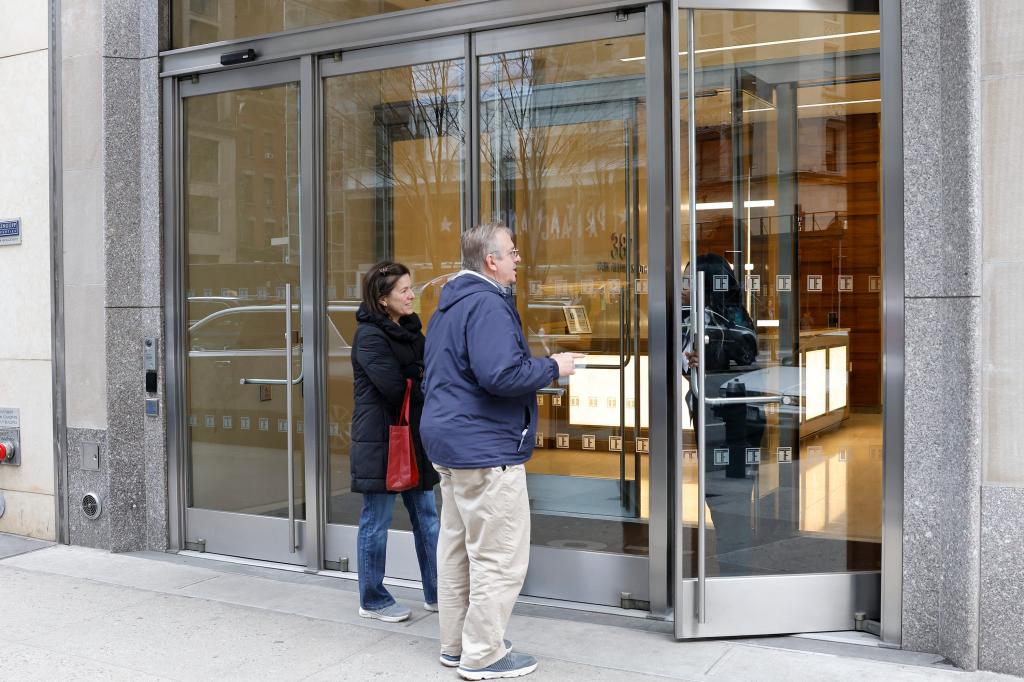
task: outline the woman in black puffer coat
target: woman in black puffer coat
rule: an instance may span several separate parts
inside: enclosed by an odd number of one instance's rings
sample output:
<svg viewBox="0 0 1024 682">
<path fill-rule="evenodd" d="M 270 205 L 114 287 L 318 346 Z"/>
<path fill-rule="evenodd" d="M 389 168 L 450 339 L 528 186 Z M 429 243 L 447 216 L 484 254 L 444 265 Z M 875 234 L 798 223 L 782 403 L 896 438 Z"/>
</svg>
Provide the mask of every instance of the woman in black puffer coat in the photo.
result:
<svg viewBox="0 0 1024 682">
<path fill-rule="evenodd" d="M 351 428 L 351 490 L 364 494 L 357 544 L 360 597 L 360 616 L 394 622 L 406 620 L 412 611 L 396 602 L 383 584 L 387 539 L 396 495 L 401 495 L 413 526 L 415 545 L 422 578 L 425 609 L 436 612 L 437 588 L 436 551 L 439 523 L 433 488 L 438 482 L 438 475 L 427 458 L 419 436 L 419 425 L 423 402 L 422 388 L 424 340 L 420 319 L 413 311 L 414 294 L 409 270 L 403 264 L 384 261 L 374 266 L 363 277 L 363 301 L 357 313 L 358 324 L 351 352 L 354 383 L 354 410 Z M 397 423 L 405 392 L 407 379 L 411 379 L 410 422 L 420 481 L 418 487 L 398 493 L 388 491 L 386 485 L 389 427 Z"/>
</svg>

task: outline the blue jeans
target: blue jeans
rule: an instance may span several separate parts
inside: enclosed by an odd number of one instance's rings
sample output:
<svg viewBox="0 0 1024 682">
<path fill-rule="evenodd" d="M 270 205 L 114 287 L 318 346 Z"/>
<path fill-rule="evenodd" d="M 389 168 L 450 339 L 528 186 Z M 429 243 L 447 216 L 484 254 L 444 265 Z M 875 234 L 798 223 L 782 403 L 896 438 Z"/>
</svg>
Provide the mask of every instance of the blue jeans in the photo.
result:
<svg viewBox="0 0 1024 682">
<path fill-rule="evenodd" d="M 395 600 L 383 584 L 388 533 L 391 524 L 396 494 L 401 495 L 412 524 L 416 550 L 423 586 L 424 602 L 437 604 L 437 543 L 439 528 L 439 520 L 433 491 L 409 490 L 399 493 L 364 493 L 357 539 L 358 571 L 361 607 L 368 610 L 377 610 L 393 604 Z"/>
</svg>

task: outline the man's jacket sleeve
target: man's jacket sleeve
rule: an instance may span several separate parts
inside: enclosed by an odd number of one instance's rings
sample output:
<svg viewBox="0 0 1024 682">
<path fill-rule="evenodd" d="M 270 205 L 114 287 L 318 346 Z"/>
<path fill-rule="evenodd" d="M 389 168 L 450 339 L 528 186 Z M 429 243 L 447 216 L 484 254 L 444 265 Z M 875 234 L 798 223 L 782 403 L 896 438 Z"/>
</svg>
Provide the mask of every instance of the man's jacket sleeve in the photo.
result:
<svg viewBox="0 0 1024 682">
<path fill-rule="evenodd" d="M 466 340 L 470 366 L 480 387 L 495 397 L 514 397 L 533 392 L 545 386 L 557 377 L 557 364 L 549 358 L 534 358 L 524 351 L 517 341 L 517 336 L 521 331 L 515 318 L 503 303 L 477 305 L 468 317 L 466 328 Z"/>
</svg>

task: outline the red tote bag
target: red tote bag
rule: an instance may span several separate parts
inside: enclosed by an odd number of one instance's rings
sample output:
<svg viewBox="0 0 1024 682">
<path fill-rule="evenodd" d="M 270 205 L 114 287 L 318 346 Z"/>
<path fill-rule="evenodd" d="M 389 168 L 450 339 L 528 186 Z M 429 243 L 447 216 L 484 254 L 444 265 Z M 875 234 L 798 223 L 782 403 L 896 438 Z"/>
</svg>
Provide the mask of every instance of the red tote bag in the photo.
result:
<svg viewBox="0 0 1024 682">
<path fill-rule="evenodd" d="M 411 432 L 409 424 L 410 398 L 412 383 L 412 379 L 407 379 L 405 393 L 398 423 L 390 427 L 386 485 L 388 491 L 397 492 L 407 490 L 419 484 L 419 478 Z"/>
</svg>

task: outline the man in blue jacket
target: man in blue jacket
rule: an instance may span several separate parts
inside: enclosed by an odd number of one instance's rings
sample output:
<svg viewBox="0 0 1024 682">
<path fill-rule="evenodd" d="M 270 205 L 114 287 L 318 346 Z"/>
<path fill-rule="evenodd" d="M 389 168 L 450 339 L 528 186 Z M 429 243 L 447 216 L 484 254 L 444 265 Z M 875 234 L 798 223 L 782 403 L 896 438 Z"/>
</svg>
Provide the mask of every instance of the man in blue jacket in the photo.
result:
<svg viewBox="0 0 1024 682">
<path fill-rule="evenodd" d="M 537 416 L 536 391 L 561 376 L 573 374 L 576 353 L 559 353 L 547 358 L 532 358 L 511 291 L 520 257 L 508 228 L 499 224 L 483 224 L 462 234 L 463 270 L 443 287 L 437 311 L 430 320 L 425 352 L 424 405 L 419 433 L 429 458 L 440 475 L 442 506 L 438 544 L 438 600 L 441 642 L 441 664 L 457 668 L 463 679 L 476 680 L 523 676 L 538 666 L 534 657 L 513 651 L 503 635 L 525 577 L 529 560 L 530 518 L 524 463 L 532 456 Z"/>
</svg>

